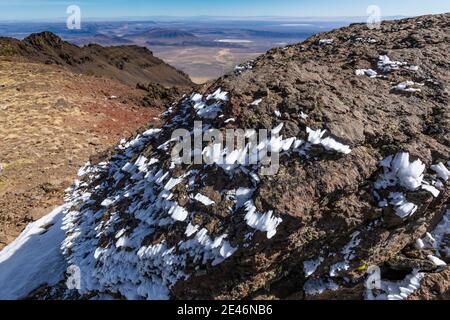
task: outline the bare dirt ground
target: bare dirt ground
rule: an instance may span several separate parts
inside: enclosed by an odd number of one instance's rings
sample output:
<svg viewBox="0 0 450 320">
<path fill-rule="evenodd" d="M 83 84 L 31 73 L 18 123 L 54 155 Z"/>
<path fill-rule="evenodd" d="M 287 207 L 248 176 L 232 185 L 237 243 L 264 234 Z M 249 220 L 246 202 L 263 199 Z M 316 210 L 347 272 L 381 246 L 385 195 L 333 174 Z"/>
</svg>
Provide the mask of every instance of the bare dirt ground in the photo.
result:
<svg viewBox="0 0 450 320">
<path fill-rule="evenodd" d="M 145 92 L 132 89 L 115 81 L 70 73 L 57 67 L 16 61 L 0 57 L 0 249 L 13 240 L 28 223 L 43 216 L 63 201 L 63 192 L 76 177 L 76 172 L 91 156 L 109 148 L 122 138 L 130 135 L 137 129 L 157 118 L 161 111 L 155 108 L 146 108 L 139 105 Z"/>
<path fill-rule="evenodd" d="M 152 46 L 151 48 L 154 53 L 165 61 L 188 74 L 193 82 L 198 84 L 202 84 L 210 80 L 215 79 L 233 70 L 235 66 L 244 62 L 255 58 L 265 51 L 248 51 L 248 49 L 234 48 L 219 48 L 189 47 L 185 48 L 165 46 Z"/>
</svg>

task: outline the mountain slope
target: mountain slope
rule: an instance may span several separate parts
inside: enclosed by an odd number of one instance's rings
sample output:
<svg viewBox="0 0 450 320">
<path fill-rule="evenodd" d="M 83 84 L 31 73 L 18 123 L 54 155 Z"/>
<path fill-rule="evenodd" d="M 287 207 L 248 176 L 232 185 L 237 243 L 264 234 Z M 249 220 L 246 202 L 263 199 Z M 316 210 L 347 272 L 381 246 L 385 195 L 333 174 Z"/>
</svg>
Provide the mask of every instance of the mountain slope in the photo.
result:
<svg viewBox="0 0 450 320">
<path fill-rule="evenodd" d="M 134 87 L 138 83 L 146 83 L 151 82 L 167 86 L 191 86 L 192 82 L 186 74 L 165 63 L 154 56 L 151 51 L 145 48 L 132 45 L 105 47 L 93 44 L 80 47 L 64 41 L 49 31 L 30 35 L 21 41 L 10 38 L 0 38 L 0 55 L 11 55 L 22 56 L 34 62 L 40 62 L 64 66 L 73 72 L 106 77 L 115 79 L 121 82 Z"/>
<path fill-rule="evenodd" d="M 77 282 L 77 290 L 67 290 L 62 284 L 57 291 L 44 286 L 32 296 L 36 298 L 66 298 L 74 294 L 89 297 L 106 294 L 116 298 L 141 299 L 262 299 L 324 299 L 329 298 L 372 299 L 442 298 L 449 295 L 450 285 L 448 281 L 450 257 L 449 236 L 450 117 L 448 90 L 450 75 L 450 14 L 383 22 L 380 30 L 371 30 L 360 24 L 315 36 L 300 44 L 273 50 L 202 89 L 200 93 L 187 96 L 165 113 L 165 124 L 160 128 L 151 128 L 120 144 L 109 161 L 85 166 L 79 173 L 81 181 L 74 184 L 58 214 L 63 218 L 66 235 L 61 249 L 67 263 L 78 270 L 68 280 Z M 270 137 L 238 146 L 235 153 L 227 149 L 217 154 L 212 143 L 203 142 L 201 148 L 209 163 L 180 165 L 170 156 L 176 145 L 171 133 L 178 129 L 187 129 L 186 139 L 199 132 L 208 133 L 211 127 L 224 131 L 231 128 L 270 129 Z M 280 154 L 279 169 L 272 175 L 263 175 L 263 161 L 273 154 Z M 380 271 L 376 288 L 364 286 L 369 276 Z M 203 126 L 195 128 L 193 122 L 202 120 Z"/>
<path fill-rule="evenodd" d="M 0 249 L 8 244 L 23 230 L 27 223 L 40 218 L 55 206 L 61 204 L 64 191 L 71 184 L 79 167 L 94 156 L 116 144 L 122 137 L 134 134 L 135 130 L 157 117 L 162 110 L 152 105 L 142 106 L 142 101 L 145 97 L 145 92 L 127 86 L 113 80 L 74 74 L 57 66 L 0 58 L 0 147 L 2 151 L 0 155 Z"/>
</svg>

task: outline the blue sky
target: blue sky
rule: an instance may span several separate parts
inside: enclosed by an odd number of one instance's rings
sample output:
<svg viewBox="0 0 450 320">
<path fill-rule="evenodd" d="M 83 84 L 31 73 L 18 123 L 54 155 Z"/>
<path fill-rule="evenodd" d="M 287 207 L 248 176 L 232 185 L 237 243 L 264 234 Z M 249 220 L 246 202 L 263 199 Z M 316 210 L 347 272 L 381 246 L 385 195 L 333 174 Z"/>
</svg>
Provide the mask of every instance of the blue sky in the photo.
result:
<svg viewBox="0 0 450 320">
<path fill-rule="evenodd" d="M 50 0 L 0 0 L 0 20 L 19 20 L 28 19 L 49 20 L 66 16 L 66 9 L 69 4 L 76 4 L 80 6 L 83 18 L 103 18 L 159 16 L 194 16 L 199 15 L 222 16 L 294 16 L 298 17 L 315 16 L 366 16 L 366 8 L 370 5 L 378 5 L 382 11 L 382 15 L 388 16 L 395 15 L 416 15 L 445 12 L 450 12 L 450 0 L 318 0 L 224 0 L 220 1 L 216 0 L 130 0 L 126 1 L 112 0 L 80 0 L 76 1 Z"/>
</svg>

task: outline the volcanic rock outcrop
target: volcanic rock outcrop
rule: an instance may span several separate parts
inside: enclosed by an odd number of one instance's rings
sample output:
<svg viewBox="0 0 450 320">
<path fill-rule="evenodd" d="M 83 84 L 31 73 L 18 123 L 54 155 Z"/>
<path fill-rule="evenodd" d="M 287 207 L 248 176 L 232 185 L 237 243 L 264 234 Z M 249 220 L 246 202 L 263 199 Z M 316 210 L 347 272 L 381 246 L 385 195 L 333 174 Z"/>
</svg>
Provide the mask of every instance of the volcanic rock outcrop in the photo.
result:
<svg viewBox="0 0 450 320">
<path fill-rule="evenodd" d="M 107 161 L 88 165 L 79 171 L 80 179 L 68 193 L 66 203 L 60 210 L 66 235 L 62 248 L 67 264 L 76 268 L 77 294 L 89 297 L 100 294 L 129 299 L 256 299 L 364 299 L 446 298 L 449 294 L 449 232 L 450 118 L 448 88 L 450 77 L 450 13 L 382 23 L 380 29 L 372 30 L 361 24 L 317 35 L 299 44 L 273 50 L 195 93 L 185 97 L 166 111 L 162 128 L 150 128 L 118 146 L 116 154 Z M 216 149 L 217 140 L 192 147 L 189 158 L 202 154 L 207 163 L 182 164 L 173 151 L 181 140 L 172 138 L 175 129 L 184 129 L 183 142 L 200 133 L 207 134 L 212 129 L 269 129 L 269 135 L 255 143 L 247 141 L 234 149 Z M 280 154 L 279 167 L 273 174 L 263 174 L 265 160 L 273 154 Z M 39 296 L 48 297 L 51 291 Z"/>
</svg>

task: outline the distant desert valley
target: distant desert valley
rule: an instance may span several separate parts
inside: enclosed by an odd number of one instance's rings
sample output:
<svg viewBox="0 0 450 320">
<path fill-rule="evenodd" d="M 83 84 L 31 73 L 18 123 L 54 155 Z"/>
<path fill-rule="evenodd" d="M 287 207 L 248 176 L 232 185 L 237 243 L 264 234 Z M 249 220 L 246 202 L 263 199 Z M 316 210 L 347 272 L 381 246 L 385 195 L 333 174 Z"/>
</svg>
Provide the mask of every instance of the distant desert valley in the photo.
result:
<svg viewBox="0 0 450 320">
<path fill-rule="evenodd" d="M 350 22 L 360 20 L 353 18 L 337 18 L 331 19 L 309 18 L 276 18 L 264 17 L 247 19 L 243 18 L 200 17 L 188 18 L 154 18 L 150 21 L 110 21 L 83 22 L 81 30 L 68 30 L 64 22 L 44 23 L 37 22 L 19 23 L 12 23 L 0 22 L 0 35 L 22 39 L 34 32 L 51 31 L 67 41 L 77 45 L 85 45 L 93 43 L 105 46 L 130 45 L 137 45 L 149 48 L 155 55 L 174 67 L 187 73 L 195 83 L 200 84 L 219 77 L 233 70 L 236 65 L 252 59 L 272 48 L 297 43 L 316 33 L 326 31 L 346 25 Z"/>
</svg>

